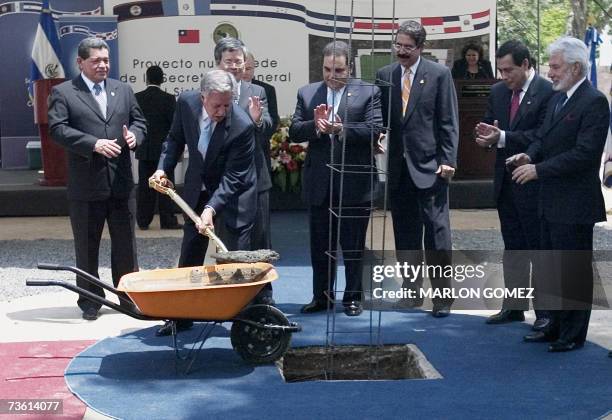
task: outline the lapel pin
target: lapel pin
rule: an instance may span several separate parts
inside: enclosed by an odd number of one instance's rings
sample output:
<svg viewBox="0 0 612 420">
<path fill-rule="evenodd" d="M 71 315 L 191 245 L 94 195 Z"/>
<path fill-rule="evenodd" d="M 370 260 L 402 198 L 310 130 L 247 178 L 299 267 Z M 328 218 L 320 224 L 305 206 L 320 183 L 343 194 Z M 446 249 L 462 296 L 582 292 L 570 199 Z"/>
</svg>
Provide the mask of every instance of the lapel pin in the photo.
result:
<svg viewBox="0 0 612 420">
<path fill-rule="evenodd" d="M 529 101 L 528 100 L 527 105 L 530 105 L 531 103 L 531 101 Z"/>
<path fill-rule="evenodd" d="M 111 92 L 111 96 L 115 96 L 115 92 Z"/>
<path fill-rule="evenodd" d="M 348 97 L 352 96 L 351 92 L 348 92 L 347 95 Z"/>
<path fill-rule="evenodd" d="M 425 82 L 424 78 L 423 80 L 422 78 L 419 83 L 422 84 L 426 83 Z"/>
</svg>

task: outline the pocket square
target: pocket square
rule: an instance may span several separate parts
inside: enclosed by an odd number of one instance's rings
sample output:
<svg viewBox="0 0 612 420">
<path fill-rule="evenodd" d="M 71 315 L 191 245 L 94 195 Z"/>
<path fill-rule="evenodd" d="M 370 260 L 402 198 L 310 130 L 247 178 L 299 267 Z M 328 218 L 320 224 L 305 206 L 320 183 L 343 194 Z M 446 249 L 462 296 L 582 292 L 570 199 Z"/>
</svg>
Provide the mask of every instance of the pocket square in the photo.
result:
<svg viewBox="0 0 612 420">
<path fill-rule="evenodd" d="M 567 114 L 564 118 L 565 121 L 574 121 L 576 119 L 573 113 L 568 113 L 570 114 Z"/>
</svg>

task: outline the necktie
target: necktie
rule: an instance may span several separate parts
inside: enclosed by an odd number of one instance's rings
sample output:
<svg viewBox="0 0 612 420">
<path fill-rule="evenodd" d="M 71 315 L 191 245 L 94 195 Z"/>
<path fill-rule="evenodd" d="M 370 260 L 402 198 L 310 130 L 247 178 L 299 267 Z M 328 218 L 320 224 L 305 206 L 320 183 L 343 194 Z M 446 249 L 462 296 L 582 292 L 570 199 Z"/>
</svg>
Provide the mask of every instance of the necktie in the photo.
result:
<svg viewBox="0 0 612 420">
<path fill-rule="evenodd" d="M 102 94 L 102 87 L 97 83 L 93 85 L 94 97 L 97 103 L 98 103 L 103 116 L 106 118 L 106 111 L 107 105 L 106 100 L 106 96 Z"/>
<path fill-rule="evenodd" d="M 405 71 L 402 86 L 402 116 L 404 116 L 406 112 L 407 106 L 409 99 L 411 87 L 410 77 L 411 71 L 411 69 L 407 69 L 409 70 Z"/>
<path fill-rule="evenodd" d="M 510 123 L 513 121 L 518 111 L 520 104 L 520 94 L 522 91 L 522 89 L 516 89 L 518 90 L 514 90 L 512 95 L 510 107 L 510 120 L 509 118 Z"/>
<path fill-rule="evenodd" d="M 565 104 L 565 103 L 567 100 L 568 99 L 567 94 L 563 94 L 561 95 L 560 95 L 559 99 L 555 107 L 554 112 L 554 116 L 556 116 L 558 114 Z"/>
<path fill-rule="evenodd" d="M 210 118 L 206 118 L 203 122 L 199 139 L 198 144 L 198 150 L 201 154 L 204 161 L 206 153 L 210 140 L 211 134 L 212 122 Z"/>
</svg>

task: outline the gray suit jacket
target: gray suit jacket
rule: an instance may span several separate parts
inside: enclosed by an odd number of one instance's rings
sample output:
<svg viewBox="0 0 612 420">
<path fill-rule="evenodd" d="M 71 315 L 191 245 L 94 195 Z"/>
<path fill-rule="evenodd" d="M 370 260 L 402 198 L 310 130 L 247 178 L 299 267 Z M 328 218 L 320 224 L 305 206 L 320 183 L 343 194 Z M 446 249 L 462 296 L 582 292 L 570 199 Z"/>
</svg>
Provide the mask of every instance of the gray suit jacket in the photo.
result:
<svg viewBox="0 0 612 420">
<path fill-rule="evenodd" d="M 392 83 L 392 87 L 385 86 L 381 88 L 382 94 L 383 120 L 385 124 L 390 120 L 388 184 L 391 190 L 397 189 L 402 165 L 407 165 L 410 176 L 417 187 L 422 189 L 431 187 L 435 182 L 437 177 L 435 173 L 440 163 L 456 167 L 458 140 L 458 109 L 457 98 L 450 70 L 441 64 L 435 63 L 422 57 L 416 72 L 411 89 L 406 115 L 402 118 L 401 81 L 402 68 L 399 63 L 388 65 L 378 70 L 377 79 Z M 392 103 L 389 109 L 389 97 Z"/>
<path fill-rule="evenodd" d="M 68 160 L 68 198 L 72 200 L 91 201 L 105 200 L 110 197 L 127 199 L 134 186 L 131 167 L 130 151 L 123 138 L 122 126 L 126 125 L 136 136 L 137 144 L 141 143 L 146 134 L 146 122 L 130 87 L 126 84 L 114 79 L 107 79 L 105 84 L 107 99 L 107 114 L 104 118 L 98 104 L 80 75 L 73 79 L 60 84 L 54 87 L 49 98 L 49 109 L 48 114 L 51 137 L 66 149 Z M 97 139 L 116 139 L 124 144 L 121 154 L 115 158 L 109 159 L 93 151 Z"/>
<path fill-rule="evenodd" d="M 223 212 L 223 218 L 228 227 L 239 228 L 252 223 L 255 217 L 257 206 L 256 174 L 254 157 L 255 143 L 251 118 L 237 105 L 233 103 L 229 115 L 221 122 L 216 124 L 204 160 L 197 148 L 200 134 L 199 124 L 202 113 L 202 104 L 199 89 L 181 93 L 178 99 L 171 128 L 163 147 L 158 168 L 168 173 L 172 173 L 186 145 L 190 156 L 184 184 L 184 199 L 190 207 L 196 208 L 203 183 L 210 196 L 208 203 L 217 213 Z"/>
<path fill-rule="evenodd" d="M 272 186 L 269 170 L 270 142 L 269 143 L 273 123 L 270 115 L 268 109 L 266 92 L 264 88 L 242 80 L 240 87 L 239 106 L 248 114 L 249 97 L 254 96 L 258 96 L 262 101 L 264 107 L 262 117 L 262 126 L 255 126 L 255 139 L 256 143 L 255 156 L 255 160 L 257 176 L 257 188 L 259 192 L 270 190 Z"/>
</svg>

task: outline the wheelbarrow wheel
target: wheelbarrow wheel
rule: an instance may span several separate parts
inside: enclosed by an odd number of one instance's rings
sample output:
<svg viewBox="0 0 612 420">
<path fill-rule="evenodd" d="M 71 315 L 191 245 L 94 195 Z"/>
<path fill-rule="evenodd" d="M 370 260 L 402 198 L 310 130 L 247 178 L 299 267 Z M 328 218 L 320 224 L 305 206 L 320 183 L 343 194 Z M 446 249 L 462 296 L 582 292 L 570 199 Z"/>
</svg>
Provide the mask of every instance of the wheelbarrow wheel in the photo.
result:
<svg viewBox="0 0 612 420">
<path fill-rule="evenodd" d="M 291 332 L 260 327 L 256 326 L 238 319 L 233 322 L 231 329 L 231 342 L 234 349 L 241 357 L 244 360 L 250 363 L 259 364 L 270 363 L 276 361 L 285 353 L 289 346 L 291 337 Z M 254 305 L 246 308 L 239 314 L 238 318 L 262 324 L 286 326 L 290 325 L 289 321 L 283 313 L 275 307 L 267 305 Z"/>
</svg>

